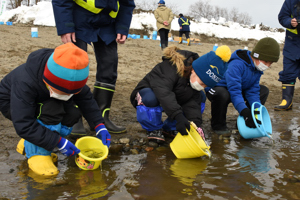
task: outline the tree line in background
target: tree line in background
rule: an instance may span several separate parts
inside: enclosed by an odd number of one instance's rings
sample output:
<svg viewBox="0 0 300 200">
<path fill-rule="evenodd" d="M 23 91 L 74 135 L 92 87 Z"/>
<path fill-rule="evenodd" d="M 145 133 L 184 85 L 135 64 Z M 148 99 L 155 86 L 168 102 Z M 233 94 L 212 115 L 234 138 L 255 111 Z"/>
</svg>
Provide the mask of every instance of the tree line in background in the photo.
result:
<svg viewBox="0 0 300 200">
<path fill-rule="evenodd" d="M 237 8 L 233 8 L 230 10 L 216 6 L 211 5 L 209 0 L 198 0 L 197 2 L 189 6 L 189 12 L 183 15 L 189 18 L 192 18 L 196 20 L 200 20 L 201 18 L 205 18 L 209 20 L 213 19 L 218 20 L 222 17 L 226 19 L 226 21 L 231 21 L 236 22 L 240 24 L 250 25 L 252 21 L 251 15 L 250 17 L 248 13 L 240 13 Z M 149 11 L 153 11 L 157 8 L 158 4 L 157 5 L 158 0 L 135 0 L 136 5 L 136 9 L 139 9 Z M 14 9 L 22 5 L 30 6 L 36 4 L 42 0 L 8 0 L 8 8 Z M 177 4 L 171 2 L 166 4 L 167 7 L 171 9 L 174 14 L 179 15 L 182 11 L 179 10 Z M 45 0 L 50 1 L 52 0 Z"/>
<path fill-rule="evenodd" d="M 9 9 L 14 9 L 22 5 L 30 6 L 35 5 L 42 0 L 10 0 L 6 2 L 8 2 L 8 5 L 7 5 Z"/>
<path fill-rule="evenodd" d="M 166 6 L 171 9 L 174 14 L 179 15 L 179 13 L 183 13 L 185 17 L 190 18 L 192 18 L 196 20 L 200 20 L 201 18 L 205 18 L 209 20 L 214 19 L 219 21 L 220 17 L 225 18 L 226 21 L 231 21 L 236 22 L 240 24 L 249 25 L 251 24 L 252 20 L 251 16 L 247 13 L 240 13 L 237 8 L 232 8 L 230 11 L 229 9 L 211 5 L 209 0 L 199 0 L 196 2 L 189 6 L 189 11 L 185 14 L 177 8 L 179 6 L 174 3 L 170 2 L 166 2 Z M 135 0 L 137 10 L 138 9 L 140 9 L 150 11 L 154 11 L 157 7 L 157 0 Z"/>
</svg>

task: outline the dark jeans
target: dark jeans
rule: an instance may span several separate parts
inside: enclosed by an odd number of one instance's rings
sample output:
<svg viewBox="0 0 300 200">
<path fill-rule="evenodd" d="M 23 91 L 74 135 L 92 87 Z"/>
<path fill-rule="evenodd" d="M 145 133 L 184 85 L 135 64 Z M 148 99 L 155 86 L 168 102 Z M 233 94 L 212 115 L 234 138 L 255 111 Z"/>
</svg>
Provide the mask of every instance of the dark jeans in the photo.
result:
<svg viewBox="0 0 300 200">
<path fill-rule="evenodd" d="M 144 88 L 140 90 L 139 93 L 141 95 L 143 104 L 147 107 L 155 107 L 160 105 L 160 104 L 153 91 L 151 88 Z M 205 103 L 206 99 L 206 97 L 203 91 L 200 91 L 200 97 L 199 101 L 196 102 L 200 103 L 198 104 Z M 199 112 L 201 112 L 200 110 Z"/>
<path fill-rule="evenodd" d="M 184 33 L 187 40 L 189 37 L 189 35 L 190 31 L 179 31 L 179 37 L 181 37 L 183 36 Z"/>
<path fill-rule="evenodd" d="M 211 125 L 212 129 L 217 130 L 223 130 L 227 128 L 226 123 L 226 118 L 227 110 L 228 106 L 231 101 L 230 95 L 226 87 L 214 87 L 213 90 L 215 91 L 213 95 L 211 93 L 207 92 L 206 94 L 207 98 L 211 101 L 211 117 L 212 115 L 211 121 Z M 264 105 L 267 99 L 269 94 L 269 90 L 266 86 L 262 85 L 260 85 L 260 100 L 263 105 Z M 246 101 L 246 105 L 250 108 L 250 104 Z M 243 96 L 245 100 L 244 93 L 243 95 Z"/>
<path fill-rule="evenodd" d="M 97 63 L 97 66 L 96 81 L 110 84 L 115 85 L 117 78 L 118 56 L 117 47 L 117 43 L 115 40 L 109 44 L 107 46 L 98 36 L 98 41 L 92 43 L 93 45 L 94 50 Z M 75 45 L 87 52 L 87 43 L 77 38 L 76 37 L 76 41 Z"/>
<path fill-rule="evenodd" d="M 164 49 L 166 47 L 168 47 L 168 38 L 169 30 L 167 29 L 161 28 L 163 29 L 159 29 L 160 39 L 161 44 L 161 48 Z"/>
</svg>

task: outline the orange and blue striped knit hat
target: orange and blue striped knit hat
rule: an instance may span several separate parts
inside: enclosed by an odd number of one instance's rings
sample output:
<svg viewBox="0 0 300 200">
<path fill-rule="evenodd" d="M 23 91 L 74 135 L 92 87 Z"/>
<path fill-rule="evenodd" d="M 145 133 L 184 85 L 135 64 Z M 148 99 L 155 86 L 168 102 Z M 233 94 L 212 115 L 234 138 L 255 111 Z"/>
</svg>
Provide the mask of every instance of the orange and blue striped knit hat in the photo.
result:
<svg viewBox="0 0 300 200">
<path fill-rule="evenodd" d="M 87 81 L 89 74 L 89 63 L 88 54 L 83 50 L 78 47 L 72 43 L 67 43 L 57 47 L 51 55 L 48 60 L 46 64 L 43 76 L 43 81 L 49 86 L 65 93 L 70 94 L 78 93 L 85 85 Z"/>
</svg>

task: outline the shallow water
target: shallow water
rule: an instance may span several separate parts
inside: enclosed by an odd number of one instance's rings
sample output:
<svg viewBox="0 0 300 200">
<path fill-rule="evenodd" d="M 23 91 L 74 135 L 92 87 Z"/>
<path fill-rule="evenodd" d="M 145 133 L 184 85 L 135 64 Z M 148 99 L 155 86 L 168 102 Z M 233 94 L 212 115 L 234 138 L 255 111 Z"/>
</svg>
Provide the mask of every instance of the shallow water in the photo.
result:
<svg viewBox="0 0 300 200">
<path fill-rule="evenodd" d="M 300 132 L 298 111 L 291 112 L 289 118 L 286 113 L 270 111 L 273 125 L 273 140 L 266 137 L 250 140 L 246 140 L 240 137 L 238 133 L 233 134 L 230 138 L 223 139 L 213 134 L 209 139 L 212 154 L 211 158 L 204 157 L 196 159 L 176 159 L 169 147 L 159 147 L 155 150 L 150 152 L 136 155 L 111 155 L 102 162 L 102 169 L 91 171 L 80 170 L 76 165 L 73 158 L 66 158 L 60 155 L 58 165 L 60 173 L 56 178 L 42 179 L 29 172 L 26 163 L 15 151 L 10 151 L 8 158 L 15 161 L 6 166 L 5 162 L 1 168 L 5 170 L 1 174 L 1 183 L 4 187 L 1 191 L 2 196 L 12 199 L 78 199 L 82 200 L 91 199 L 201 199 L 300 199 L 299 191 L 300 186 L 299 177 L 300 171 L 299 166 L 300 146 L 299 148 Z M 13 166 L 19 169 L 8 174 L 3 173 Z"/>
</svg>

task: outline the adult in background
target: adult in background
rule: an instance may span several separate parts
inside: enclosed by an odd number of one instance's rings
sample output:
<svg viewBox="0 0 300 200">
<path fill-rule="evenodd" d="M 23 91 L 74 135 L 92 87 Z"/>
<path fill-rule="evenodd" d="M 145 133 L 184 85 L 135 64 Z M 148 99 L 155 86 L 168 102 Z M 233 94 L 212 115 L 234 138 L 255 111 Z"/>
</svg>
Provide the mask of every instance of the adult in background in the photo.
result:
<svg viewBox="0 0 300 200">
<path fill-rule="evenodd" d="M 155 17 L 156 19 L 156 23 L 157 29 L 160 35 L 161 48 L 162 50 L 167 47 L 168 47 L 168 35 L 171 28 L 171 23 L 173 19 L 174 15 L 170 9 L 165 6 L 165 1 L 161 0 L 158 3 L 158 7 L 154 12 Z"/>
<path fill-rule="evenodd" d="M 175 130 L 179 132 L 183 135 L 187 135 L 186 129 L 190 130 L 190 125 L 189 121 L 193 121 L 199 128 L 202 123 L 202 115 L 203 95 L 202 90 L 206 87 L 214 87 L 222 77 L 227 68 L 227 62 L 229 61 L 231 53 L 228 46 L 220 46 L 216 52 L 212 51 L 200 57 L 197 53 L 180 49 L 176 47 L 167 47 L 163 52 L 163 57 L 162 62 L 158 63 L 138 84 L 131 94 L 130 99 L 132 104 L 137 110 L 137 119 L 141 125 L 147 132 L 148 139 L 160 143 L 165 141 L 163 133 L 163 128 L 168 133 L 168 129 L 172 130 L 173 126 L 177 126 Z M 162 121 L 162 110 L 166 113 L 168 117 L 164 123 Z M 170 136 L 177 132 L 171 131 Z"/>
<path fill-rule="evenodd" d="M 228 69 L 225 73 L 224 77 L 217 85 L 206 92 L 207 97 L 211 102 L 211 126 L 215 133 L 222 135 L 228 135 L 232 132 L 227 128 L 226 121 L 227 106 L 231 101 L 239 114 L 244 117 L 247 127 L 256 128 L 255 124 L 252 117 L 250 108 L 254 102 L 258 102 L 262 104 L 265 104 L 270 90 L 265 86 L 259 84 L 261 76 L 265 70 L 269 69 L 272 63 L 278 61 L 280 53 L 280 49 L 279 45 L 275 39 L 267 37 L 258 41 L 252 52 L 247 50 L 237 50 L 232 54 L 228 65 Z"/>
<path fill-rule="evenodd" d="M 186 18 L 180 13 L 179 16 L 178 23 L 180 27 L 179 34 L 179 44 L 183 43 L 182 42 L 182 37 L 184 33 L 187 40 L 187 45 L 190 46 L 190 35 L 189 37 L 190 29 L 190 21 Z"/>
<path fill-rule="evenodd" d="M 81 151 L 64 137 L 70 134 L 73 126 L 81 116 L 80 109 L 84 117 L 96 131 L 97 137 L 102 140 L 103 144 L 110 146 L 110 135 L 104 125 L 102 116 L 96 102 L 93 98 L 89 88 L 86 84 L 89 73 L 89 63 L 88 54 L 70 42 L 59 46 L 54 49 L 41 49 L 31 53 L 28 57 L 26 63 L 17 67 L 2 79 L 0 85 L 0 111 L 7 119 L 11 120 L 18 135 L 22 138 L 17 145 L 17 151 L 22 154 L 27 155 L 29 168 L 36 174 L 46 176 L 57 175 L 59 172 L 54 163 L 57 159 L 57 155 L 51 152 L 56 146 L 65 156 L 71 156 L 79 153 Z"/>
<path fill-rule="evenodd" d="M 282 26 L 286 28 L 286 33 L 285 42 L 283 50 L 283 70 L 279 72 L 279 81 L 282 82 L 282 101 L 280 105 L 274 107 L 274 110 L 280 111 L 281 110 L 288 110 L 292 109 L 294 92 L 295 87 L 296 79 L 300 77 L 300 24 L 299 26 L 300 20 L 300 0 L 285 0 L 279 13 L 278 18 L 279 22 Z"/>
<path fill-rule="evenodd" d="M 117 48 L 117 44 L 124 44 L 128 34 L 134 7 L 135 9 L 135 4 L 133 0 L 93 0 L 89 1 L 81 0 L 52 0 L 53 9 L 55 18 L 58 36 L 60 36 L 63 43 L 72 42 L 83 50 L 87 51 L 87 44 L 92 44 L 95 54 L 97 65 L 96 81 L 94 87 L 93 95 L 97 102 L 105 121 L 105 124 L 110 133 L 121 133 L 126 132 L 126 128 L 115 125 L 109 118 L 109 113 L 117 79 L 118 55 Z M 74 127 L 73 134 L 84 135 L 86 132 L 81 121 Z"/>
</svg>

